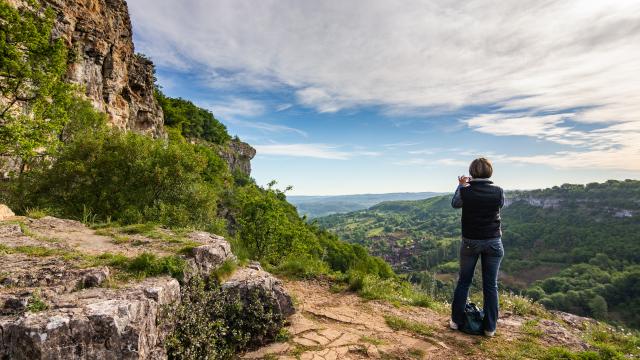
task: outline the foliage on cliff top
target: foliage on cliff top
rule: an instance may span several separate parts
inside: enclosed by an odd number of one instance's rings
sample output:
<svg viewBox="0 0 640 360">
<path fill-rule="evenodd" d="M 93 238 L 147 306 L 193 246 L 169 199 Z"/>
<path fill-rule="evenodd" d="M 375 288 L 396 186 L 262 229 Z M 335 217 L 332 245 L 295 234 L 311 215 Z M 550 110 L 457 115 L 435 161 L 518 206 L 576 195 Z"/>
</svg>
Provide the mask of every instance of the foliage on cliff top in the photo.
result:
<svg viewBox="0 0 640 360">
<path fill-rule="evenodd" d="M 164 123 L 166 127 L 179 131 L 181 135 L 187 138 L 196 138 L 220 145 L 225 143 L 231 139 L 225 126 L 219 121 L 215 117 L 210 111 L 197 106 L 190 101 L 180 98 L 172 98 L 164 95 L 160 89 L 156 88 L 155 92 L 156 98 L 163 110 L 164 114 Z"/>
</svg>

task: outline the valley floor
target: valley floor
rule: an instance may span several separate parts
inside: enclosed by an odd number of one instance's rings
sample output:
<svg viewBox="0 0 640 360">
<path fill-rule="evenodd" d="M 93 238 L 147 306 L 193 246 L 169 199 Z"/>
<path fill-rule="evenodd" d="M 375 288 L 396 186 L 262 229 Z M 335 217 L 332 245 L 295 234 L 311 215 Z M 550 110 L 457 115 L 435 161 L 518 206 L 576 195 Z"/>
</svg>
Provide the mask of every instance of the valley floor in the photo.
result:
<svg viewBox="0 0 640 360">
<path fill-rule="evenodd" d="M 493 338 L 467 335 L 448 328 L 448 312 L 445 308 L 438 312 L 430 309 L 410 306 L 397 306 L 381 301 L 367 301 L 352 293 L 332 291 L 330 284 L 322 281 L 308 281 L 286 280 L 286 288 L 297 303 L 297 313 L 292 316 L 288 327 L 289 337 L 287 341 L 272 344 L 249 353 L 244 354 L 243 358 L 316 359 L 324 360 L 377 358 L 388 359 L 460 359 L 529 358 L 528 354 L 545 354 L 546 347 L 557 346 L 573 350 L 583 350 L 588 347 L 582 339 L 580 328 L 584 328 L 588 319 L 566 314 L 558 314 L 556 319 L 535 319 L 514 315 L 508 312 L 502 312 L 497 335 Z"/>
</svg>

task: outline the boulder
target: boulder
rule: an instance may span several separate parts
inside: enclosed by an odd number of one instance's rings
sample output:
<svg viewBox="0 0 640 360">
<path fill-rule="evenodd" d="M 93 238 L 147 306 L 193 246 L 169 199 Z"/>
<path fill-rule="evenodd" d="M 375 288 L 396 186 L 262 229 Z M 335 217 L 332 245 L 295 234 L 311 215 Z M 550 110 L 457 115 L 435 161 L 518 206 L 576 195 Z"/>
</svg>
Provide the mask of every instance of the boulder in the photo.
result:
<svg viewBox="0 0 640 360">
<path fill-rule="evenodd" d="M 5 220 L 14 216 L 16 216 L 15 215 L 11 209 L 7 206 L 3 204 L 0 204 L 0 220 Z"/>
<path fill-rule="evenodd" d="M 187 281 L 189 277 L 197 275 L 204 277 L 208 277 L 209 275 L 226 261 L 234 261 L 237 259 L 231 250 L 231 246 L 223 237 L 200 231 L 189 233 L 187 238 L 202 244 L 192 249 L 191 255 L 187 260 L 187 270 L 185 273 L 185 278 Z"/>
<path fill-rule="evenodd" d="M 5 358 L 18 360 L 27 359 L 142 359 L 165 358 L 163 343 L 166 333 L 157 322 L 157 316 L 163 306 L 179 300 L 180 288 L 177 280 L 167 277 L 148 279 L 121 289 L 94 288 L 82 291 L 63 294 L 54 299 L 50 299 L 49 310 L 17 316 L 0 317 L 0 358 Z"/>
<path fill-rule="evenodd" d="M 285 318 L 293 314 L 295 310 L 292 299 L 284 288 L 282 282 L 269 273 L 265 271 L 257 263 L 253 263 L 246 267 L 238 270 L 222 284 L 222 290 L 232 294 L 237 294 L 241 299 L 246 300 L 250 298 L 249 294 L 253 291 L 258 291 L 262 294 L 264 299 L 269 302 L 274 310 Z"/>
</svg>

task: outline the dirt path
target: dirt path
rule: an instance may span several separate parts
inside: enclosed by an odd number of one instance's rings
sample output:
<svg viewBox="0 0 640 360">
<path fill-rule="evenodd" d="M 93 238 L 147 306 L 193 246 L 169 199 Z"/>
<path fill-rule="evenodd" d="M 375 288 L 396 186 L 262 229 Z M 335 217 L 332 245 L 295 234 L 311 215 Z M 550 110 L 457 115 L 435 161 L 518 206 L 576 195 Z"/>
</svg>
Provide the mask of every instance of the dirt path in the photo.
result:
<svg viewBox="0 0 640 360">
<path fill-rule="evenodd" d="M 250 353 L 245 354 L 244 358 L 319 359 L 329 360 L 335 359 L 393 358 L 398 359 L 480 359 L 485 357 L 471 354 L 473 348 L 482 342 L 503 341 L 517 333 L 523 322 L 503 320 L 500 325 L 503 330 L 503 334 L 494 339 L 468 336 L 448 328 L 448 315 L 438 313 L 429 309 L 408 306 L 396 307 L 385 302 L 364 300 L 356 295 L 348 293 L 331 293 L 328 284 L 304 281 L 287 281 L 286 286 L 288 290 L 297 301 L 297 312 L 291 319 L 288 328 L 292 338 L 287 342 L 273 344 Z M 419 323 L 432 330 L 430 335 L 420 335 L 404 330 L 393 330 L 387 324 L 385 318 L 398 318 Z"/>
</svg>

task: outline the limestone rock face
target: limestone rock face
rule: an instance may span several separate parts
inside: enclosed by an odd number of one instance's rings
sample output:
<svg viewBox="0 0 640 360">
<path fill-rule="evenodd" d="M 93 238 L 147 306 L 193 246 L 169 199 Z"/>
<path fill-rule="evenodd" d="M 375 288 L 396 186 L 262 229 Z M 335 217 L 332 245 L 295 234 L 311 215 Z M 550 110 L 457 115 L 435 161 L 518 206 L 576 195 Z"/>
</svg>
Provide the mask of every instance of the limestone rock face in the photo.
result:
<svg viewBox="0 0 640 360">
<path fill-rule="evenodd" d="M 122 129 L 132 130 L 158 137 L 164 136 L 162 109 L 154 98 L 154 82 L 153 65 L 151 61 L 135 54 L 132 38 L 132 29 L 126 0 L 40 0 L 44 5 L 49 6 L 57 12 L 57 18 L 53 32 L 54 37 L 63 39 L 69 49 L 70 59 L 67 76 L 68 80 L 84 87 L 86 96 L 90 99 L 95 107 L 107 114 L 112 125 Z M 25 6 L 24 0 L 8 0 L 15 6 Z"/>
<path fill-rule="evenodd" d="M 2 338 L 0 345 L 0 357 L 19 360 L 24 359 L 155 359 L 166 358 L 162 342 L 164 334 L 156 322 L 156 318 L 162 306 L 179 300 L 179 285 L 177 280 L 167 277 L 149 279 L 124 289 L 104 289 L 96 288 L 77 293 L 69 293 L 58 295 L 53 302 L 51 310 L 28 314 L 18 317 L 0 317 L 0 331 Z"/>
<path fill-rule="evenodd" d="M 219 154 L 227 163 L 232 172 L 239 172 L 247 176 L 249 176 L 251 172 L 251 166 L 250 161 L 256 154 L 256 150 L 248 144 L 235 139 L 230 141 L 227 148 L 220 149 Z"/>
</svg>

